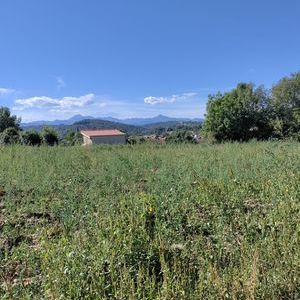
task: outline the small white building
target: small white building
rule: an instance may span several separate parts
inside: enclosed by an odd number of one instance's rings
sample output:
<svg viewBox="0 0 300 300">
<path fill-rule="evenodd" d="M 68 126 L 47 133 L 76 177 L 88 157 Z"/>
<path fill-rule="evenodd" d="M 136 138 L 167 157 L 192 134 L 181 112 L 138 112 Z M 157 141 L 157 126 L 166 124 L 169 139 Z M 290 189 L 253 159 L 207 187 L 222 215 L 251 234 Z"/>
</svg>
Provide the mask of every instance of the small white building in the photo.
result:
<svg viewBox="0 0 300 300">
<path fill-rule="evenodd" d="M 96 130 L 82 130 L 81 133 L 83 137 L 84 141 L 84 145 L 99 144 L 125 144 L 126 142 L 126 134 L 116 129 L 98 129 Z"/>
</svg>

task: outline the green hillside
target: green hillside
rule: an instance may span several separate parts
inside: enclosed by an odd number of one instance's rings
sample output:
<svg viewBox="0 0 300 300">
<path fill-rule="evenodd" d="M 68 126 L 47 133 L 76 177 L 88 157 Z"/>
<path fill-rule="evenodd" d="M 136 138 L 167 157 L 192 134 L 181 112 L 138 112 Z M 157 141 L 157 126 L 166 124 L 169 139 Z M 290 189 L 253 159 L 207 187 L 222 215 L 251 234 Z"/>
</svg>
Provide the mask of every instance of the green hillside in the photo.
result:
<svg viewBox="0 0 300 300">
<path fill-rule="evenodd" d="M 144 135 L 155 134 L 165 132 L 168 130 L 176 130 L 179 128 L 192 129 L 199 130 L 201 126 L 201 122 L 194 122 L 190 121 L 182 122 L 174 121 L 158 123 L 144 125 L 143 127 L 139 126 L 130 125 L 109 121 L 97 119 L 89 119 L 77 122 L 72 125 L 53 125 L 49 126 L 56 130 L 63 137 L 68 131 L 77 131 L 87 129 L 118 129 L 130 135 Z M 27 126 L 23 128 L 26 130 L 34 129 L 38 131 L 42 130 L 44 126 L 37 125 L 33 126 Z"/>
<path fill-rule="evenodd" d="M 92 119 L 87 119 L 89 120 L 85 120 L 78 122 L 73 123 L 75 124 L 69 125 L 55 125 L 47 126 L 54 129 L 62 136 L 63 136 L 69 131 L 78 131 L 86 129 L 112 129 L 112 128 L 121 130 L 129 135 L 140 134 L 147 130 L 141 127 L 114 122 L 104 120 Z M 34 130 L 40 131 L 46 126 L 42 126 L 38 125 L 39 126 L 28 126 L 24 127 L 25 130 L 29 130 L 33 129 Z"/>
</svg>

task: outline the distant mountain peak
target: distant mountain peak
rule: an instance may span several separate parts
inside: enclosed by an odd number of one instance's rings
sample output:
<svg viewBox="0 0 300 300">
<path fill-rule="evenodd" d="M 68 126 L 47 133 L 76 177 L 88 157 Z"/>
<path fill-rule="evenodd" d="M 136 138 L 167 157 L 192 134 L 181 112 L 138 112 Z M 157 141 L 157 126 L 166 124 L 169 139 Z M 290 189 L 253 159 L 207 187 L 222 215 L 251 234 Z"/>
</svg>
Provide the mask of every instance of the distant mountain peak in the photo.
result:
<svg viewBox="0 0 300 300">
<path fill-rule="evenodd" d="M 36 121 L 25 123 L 22 124 L 23 127 L 36 126 L 46 126 L 65 125 L 71 125 L 77 122 L 87 119 L 94 119 L 94 117 L 90 116 L 84 116 L 80 114 L 77 114 L 66 120 L 60 120 L 46 121 L 44 120 Z"/>
<path fill-rule="evenodd" d="M 153 117 L 145 118 L 130 118 L 119 120 L 118 121 L 123 123 L 132 125 L 141 126 L 151 124 L 166 122 L 172 121 L 183 122 L 189 121 L 202 122 L 203 120 L 199 118 L 199 119 L 184 118 L 170 117 L 161 114 L 158 115 Z"/>
<path fill-rule="evenodd" d="M 31 122 L 22 124 L 23 127 L 38 126 L 45 126 L 66 125 L 70 125 L 84 120 L 88 120 L 95 119 L 114 122 L 121 123 L 128 125 L 142 126 L 151 124 L 167 122 L 173 121 L 176 122 L 183 122 L 192 121 L 201 122 L 203 119 L 178 118 L 174 117 L 169 117 L 162 114 L 153 117 L 145 118 L 131 118 L 121 119 L 110 117 L 102 117 L 96 118 L 92 116 L 85 116 L 80 114 L 76 114 L 70 118 L 65 120 L 43 121 L 45 120 Z"/>
</svg>

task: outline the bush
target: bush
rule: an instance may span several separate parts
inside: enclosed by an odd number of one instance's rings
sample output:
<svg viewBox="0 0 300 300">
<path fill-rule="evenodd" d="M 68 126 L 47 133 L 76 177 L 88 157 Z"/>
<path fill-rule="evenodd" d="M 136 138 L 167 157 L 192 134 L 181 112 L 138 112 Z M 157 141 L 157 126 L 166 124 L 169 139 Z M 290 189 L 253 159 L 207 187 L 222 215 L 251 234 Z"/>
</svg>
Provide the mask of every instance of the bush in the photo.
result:
<svg viewBox="0 0 300 300">
<path fill-rule="evenodd" d="M 26 131 L 22 132 L 21 137 L 22 143 L 26 145 L 34 146 L 38 146 L 41 145 L 42 141 L 42 137 L 41 136 L 38 132 L 33 130 L 28 130 L 30 131 Z"/>
<path fill-rule="evenodd" d="M 42 133 L 42 140 L 45 145 L 53 146 L 58 144 L 59 141 L 57 132 L 53 129 L 48 127 L 44 127 Z"/>
<path fill-rule="evenodd" d="M 10 128 L 6 128 L 0 135 L 0 144 L 6 145 L 11 144 L 15 144 L 20 143 L 20 136 L 19 132 L 16 128 L 12 127 L 8 127 Z"/>
<path fill-rule="evenodd" d="M 142 136 L 130 136 L 129 138 L 128 136 L 127 143 L 131 145 L 132 145 L 144 143 L 146 141 L 144 137 Z"/>
<path fill-rule="evenodd" d="M 80 132 L 73 131 L 69 131 L 65 136 L 63 141 L 65 145 L 70 146 L 79 145 L 83 143 L 83 138 Z"/>
<path fill-rule="evenodd" d="M 185 130 L 180 130 L 178 131 L 173 132 L 168 136 L 166 138 L 166 142 L 169 143 L 193 143 L 195 144 L 199 142 L 198 138 L 196 136 L 193 131 Z"/>
</svg>

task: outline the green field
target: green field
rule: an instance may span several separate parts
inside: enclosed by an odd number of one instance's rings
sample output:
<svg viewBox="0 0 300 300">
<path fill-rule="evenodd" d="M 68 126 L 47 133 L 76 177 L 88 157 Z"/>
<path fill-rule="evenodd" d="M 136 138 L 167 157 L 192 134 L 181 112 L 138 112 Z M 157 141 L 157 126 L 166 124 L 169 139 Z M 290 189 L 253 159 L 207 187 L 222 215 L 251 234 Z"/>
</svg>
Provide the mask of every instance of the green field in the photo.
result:
<svg viewBox="0 0 300 300">
<path fill-rule="evenodd" d="M 300 299 L 300 143 L 285 142 L 251 142 L 246 144 L 194 145 L 155 145 L 84 147 L 35 147 L 16 146 L 0 148 L 0 299 Z"/>
</svg>

